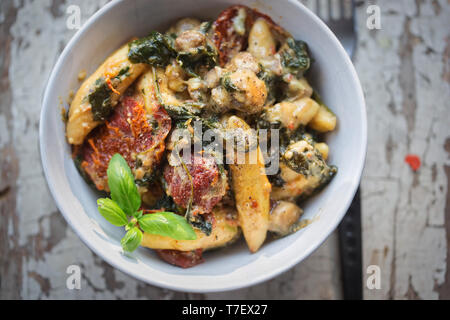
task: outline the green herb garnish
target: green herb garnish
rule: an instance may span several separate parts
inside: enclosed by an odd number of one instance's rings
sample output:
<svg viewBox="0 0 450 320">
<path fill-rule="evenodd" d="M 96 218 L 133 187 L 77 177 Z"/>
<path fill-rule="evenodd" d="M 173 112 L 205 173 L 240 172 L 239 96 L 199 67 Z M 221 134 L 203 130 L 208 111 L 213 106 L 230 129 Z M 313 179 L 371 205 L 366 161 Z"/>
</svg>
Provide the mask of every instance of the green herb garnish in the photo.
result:
<svg viewBox="0 0 450 320">
<path fill-rule="evenodd" d="M 108 180 L 108 184 L 111 191 L 111 198 L 102 198 L 97 200 L 98 210 L 105 219 L 115 226 L 125 226 L 127 232 L 121 242 L 124 251 L 133 252 L 140 244 L 143 237 L 142 231 L 153 234 L 170 237 L 179 240 L 196 240 L 196 235 L 192 227 L 183 217 L 171 212 L 160 212 L 144 215 L 141 209 L 141 198 L 136 186 L 132 172 L 125 160 L 120 154 L 115 154 L 111 159 L 109 163 L 107 172 Z"/>
<path fill-rule="evenodd" d="M 170 61 L 170 59 L 176 56 L 176 52 L 172 45 L 172 40 L 168 37 L 156 31 L 152 31 L 149 36 L 139 39 L 130 42 L 129 47 L 129 51 L 128 56 L 129 60 L 133 63 L 144 63 L 148 64 L 152 66 L 161 67 L 165 67 Z"/>
<path fill-rule="evenodd" d="M 192 77 L 198 77 L 198 72 L 200 67 L 206 67 L 208 70 L 212 68 L 217 65 L 218 58 L 218 54 L 216 50 L 212 46 L 207 44 L 208 45 L 196 47 L 192 49 L 187 52 L 179 52 L 176 58 L 176 60 L 180 66 L 184 69 L 187 74 Z"/>
<path fill-rule="evenodd" d="M 126 75 L 124 76 L 128 76 L 130 75 L 129 71 L 130 67 L 128 66 L 120 70 L 116 77 L 115 78 L 119 79 L 123 76 Z"/>
<path fill-rule="evenodd" d="M 259 79 L 263 80 L 265 82 L 268 94 L 266 101 L 266 105 L 270 105 L 275 103 L 275 101 L 281 101 L 283 97 L 283 91 L 281 86 L 282 82 L 282 76 L 276 75 L 272 72 L 260 64 L 260 70 L 257 75 Z"/>
<path fill-rule="evenodd" d="M 240 90 L 232 83 L 232 82 L 229 76 L 227 75 L 221 78 L 221 83 L 224 88 L 229 92 L 235 92 Z"/>
<path fill-rule="evenodd" d="M 290 73 L 296 75 L 300 75 L 309 69 L 311 61 L 309 57 L 307 44 L 300 40 L 295 40 L 292 38 L 287 38 L 286 43 L 280 51 L 282 64 L 285 69 Z"/>
<path fill-rule="evenodd" d="M 182 216 L 175 214 L 171 212 L 159 212 L 159 213 L 143 215 L 139 220 L 139 226 L 146 232 L 160 235 L 170 237 L 177 240 L 192 240 L 196 239 L 196 235 L 192 227 L 188 225 L 186 219 Z"/>
<path fill-rule="evenodd" d="M 133 215 L 141 207 L 141 200 L 140 195 L 135 184 L 134 177 L 127 163 L 123 157 L 118 154 L 115 154 L 109 163 L 107 171 L 108 183 L 111 193 L 111 197 L 128 216 Z"/>
<path fill-rule="evenodd" d="M 111 102 L 111 97 L 112 91 L 109 87 L 104 78 L 103 77 L 96 80 L 94 89 L 88 96 L 89 103 L 91 104 L 92 108 L 93 117 L 95 121 L 104 121 L 112 113 L 113 109 Z"/>
<path fill-rule="evenodd" d="M 126 234 L 122 239 L 121 242 L 122 248 L 126 251 L 131 252 L 137 249 L 141 242 L 143 237 L 142 231 L 137 227 L 136 226 L 129 229 Z"/>
</svg>

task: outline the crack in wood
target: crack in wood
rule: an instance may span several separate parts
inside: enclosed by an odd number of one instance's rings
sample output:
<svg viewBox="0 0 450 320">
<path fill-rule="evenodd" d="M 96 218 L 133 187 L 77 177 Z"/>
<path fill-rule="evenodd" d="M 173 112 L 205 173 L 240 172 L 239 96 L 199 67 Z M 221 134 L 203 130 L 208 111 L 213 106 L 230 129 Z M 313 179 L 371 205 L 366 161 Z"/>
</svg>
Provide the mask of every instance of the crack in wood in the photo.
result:
<svg viewBox="0 0 450 320">
<path fill-rule="evenodd" d="M 446 44 L 446 46 L 443 54 L 442 61 L 444 67 L 442 71 L 442 75 L 441 77 L 445 82 L 450 83 L 450 36 L 447 36 L 445 40 Z"/>
<path fill-rule="evenodd" d="M 28 272 L 28 276 L 36 281 L 39 285 L 43 294 L 48 297 L 50 293 L 51 287 L 50 281 L 48 278 L 44 277 L 36 272 L 32 271 L 33 272 Z"/>
<path fill-rule="evenodd" d="M 444 218 L 444 225 L 446 234 L 446 238 L 447 244 L 450 244 L 450 166 L 444 165 L 444 170 L 447 177 L 447 187 L 448 185 L 447 191 Z M 446 266 L 445 279 L 444 283 L 439 286 L 435 289 L 439 294 L 439 299 L 446 299 L 446 300 L 450 299 L 450 245 L 448 245 L 446 255 Z M 450 137 L 446 141 L 446 146 L 450 144 Z M 450 155 L 450 152 L 447 148 L 447 150 Z"/>
<path fill-rule="evenodd" d="M 410 29 L 411 19 L 410 17 L 406 17 L 403 29 L 403 33 L 400 38 L 399 51 L 398 53 L 401 60 L 399 75 L 399 82 L 402 93 L 403 102 L 402 107 L 402 114 L 406 120 L 408 132 L 413 132 L 415 125 L 415 117 L 417 106 L 416 102 L 417 100 L 416 94 L 415 71 L 414 65 L 412 59 L 412 55 L 414 47 L 416 44 L 416 37 L 412 34 Z M 410 138 L 408 134 L 407 138 L 408 142 L 408 149 L 410 145 Z"/>
<path fill-rule="evenodd" d="M 412 283 L 412 277 L 413 276 L 409 275 L 408 280 L 408 289 L 405 295 L 406 298 L 410 300 L 421 300 L 421 299 L 417 291 L 414 287 Z"/>
<path fill-rule="evenodd" d="M 22 283 L 22 254 L 18 243 L 19 225 L 18 218 L 15 214 L 16 204 L 16 183 L 18 172 L 17 160 L 12 141 L 7 141 L 5 146 L 0 151 L 1 158 L 0 167 L 0 186 L 2 189 L 0 196 L 0 273 L 2 277 L 0 284 L 0 299 L 15 299 L 20 298 L 20 290 Z M 12 118 L 10 106 L 12 101 L 9 78 L 9 67 L 11 59 L 10 52 L 12 37 L 9 31 L 16 20 L 18 8 L 14 7 L 13 3 L 8 1 L 0 1 L 0 11 L 4 16 L 4 20 L 0 25 L 0 42 L 3 47 L 0 51 L 0 113 L 6 117 L 8 125 L 7 131 L 11 131 L 12 123 Z M 19 3 L 19 8 L 23 3 Z"/>
<path fill-rule="evenodd" d="M 2 199 L 3 198 L 8 195 L 11 189 L 11 187 L 9 186 L 7 186 L 1 190 L 0 191 L 0 202 Z"/>
</svg>

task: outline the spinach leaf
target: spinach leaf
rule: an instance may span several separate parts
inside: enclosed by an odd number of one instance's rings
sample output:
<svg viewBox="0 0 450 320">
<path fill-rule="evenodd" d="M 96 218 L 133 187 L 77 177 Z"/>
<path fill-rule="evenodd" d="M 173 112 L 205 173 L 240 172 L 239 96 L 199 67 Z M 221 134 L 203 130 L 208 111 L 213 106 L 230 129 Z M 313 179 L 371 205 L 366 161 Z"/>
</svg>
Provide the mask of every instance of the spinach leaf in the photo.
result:
<svg viewBox="0 0 450 320">
<path fill-rule="evenodd" d="M 146 172 L 142 178 L 140 179 L 136 179 L 135 182 L 138 186 L 145 187 L 151 186 L 149 185 L 157 180 L 157 175 L 155 171 L 153 170 L 150 172 Z"/>
<path fill-rule="evenodd" d="M 212 230 L 212 223 L 208 221 L 204 218 L 204 215 L 200 215 L 192 216 L 191 214 L 191 219 L 187 222 L 190 224 L 194 227 L 198 229 L 203 232 L 206 236 L 209 236 L 211 234 Z"/>
<path fill-rule="evenodd" d="M 284 161 L 288 166 L 291 169 L 298 173 L 302 174 L 307 177 L 310 173 L 309 166 L 310 166 L 310 162 L 307 157 L 307 155 L 311 155 L 313 153 L 299 152 L 294 151 L 292 156 L 288 159 L 284 159 Z"/>
<path fill-rule="evenodd" d="M 164 107 L 167 112 L 172 119 L 176 121 L 186 121 L 192 118 L 192 119 L 196 119 L 196 118 L 200 113 L 200 109 L 193 108 L 188 105 L 177 106 L 169 105 L 165 104 Z"/>
<path fill-rule="evenodd" d="M 176 205 L 172 198 L 165 193 L 164 193 L 162 197 L 152 206 L 151 205 L 151 209 L 159 209 L 163 208 L 163 210 L 169 210 L 174 212 L 183 213 L 184 209 L 183 208 Z"/>
<path fill-rule="evenodd" d="M 113 109 L 111 102 L 111 95 L 112 91 L 109 87 L 104 78 L 103 77 L 96 80 L 94 89 L 88 96 L 89 103 L 91 104 L 92 108 L 93 117 L 95 121 L 104 121 L 112 113 Z"/>
<path fill-rule="evenodd" d="M 126 75 L 124 76 L 128 76 L 130 75 L 129 71 L 130 67 L 128 66 L 120 70 L 116 77 L 115 78 L 119 79 L 123 76 Z"/>
<path fill-rule="evenodd" d="M 210 69 L 217 65 L 218 56 L 216 50 L 212 46 L 207 44 L 207 45 L 191 49 L 185 52 L 179 52 L 176 59 L 180 65 L 186 72 L 189 76 L 194 77 L 198 77 L 198 69 L 201 67 L 206 67 Z"/>
<path fill-rule="evenodd" d="M 279 187 L 283 187 L 285 183 L 284 179 L 281 177 L 281 173 L 280 169 L 277 173 L 277 174 L 267 176 L 270 183 L 274 186 Z"/>
<path fill-rule="evenodd" d="M 221 83 L 224 88 L 229 92 L 235 92 L 240 90 L 232 83 L 232 82 L 229 76 L 227 75 L 226 75 L 221 78 Z"/>
<path fill-rule="evenodd" d="M 116 226 L 125 226 L 128 222 L 126 215 L 116 202 L 108 198 L 101 198 L 97 200 L 97 202 L 99 211 L 106 220 L 112 224 Z"/>
<path fill-rule="evenodd" d="M 111 193 L 111 197 L 126 214 L 130 216 L 134 214 L 141 206 L 141 198 L 134 181 L 134 177 L 125 159 L 119 154 L 115 154 L 110 160 L 107 171 L 108 183 Z"/>
<path fill-rule="evenodd" d="M 260 65 L 260 70 L 257 75 L 259 79 L 264 80 L 267 90 L 268 94 L 266 100 L 266 104 L 273 104 L 277 101 L 282 100 L 283 92 L 281 87 L 282 81 L 282 77 L 274 74 L 274 73 Z"/>
<path fill-rule="evenodd" d="M 165 236 L 178 240 L 193 240 L 198 239 L 192 227 L 188 223 L 185 218 L 179 215 L 175 214 L 171 212 L 157 212 L 159 213 L 147 214 L 142 216 L 138 221 L 140 228 L 144 231 L 150 234 L 154 234 L 158 235 Z"/>
<path fill-rule="evenodd" d="M 145 63 L 154 66 L 159 67 L 163 67 L 169 64 L 171 58 L 173 58 L 177 55 L 172 45 L 172 41 L 167 37 L 156 31 L 152 31 L 149 36 L 139 39 L 132 41 L 129 45 L 129 51 L 128 56 L 129 60 L 133 63 Z"/>
<path fill-rule="evenodd" d="M 283 151 L 281 160 L 291 169 L 306 177 L 315 176 L 326 180 L 332 169 L 326 162 L 319 151 L 315 146 L 315 141 L 313 137 L 310 133 L 303 133 L 300 138 L 296 137 L 293 144 L 290 145 Z M 301 146 L 297 145 L 302 142 Z"/>
<path fill-rule="evenodd" d="M 300 40 L 295 40 L 292 38 L 287 38 L 286 43 L 280 51 L 282 66 L 287 69 L 287 73 L 291 73 L 295 75 L 300 75 L 309 69 L 311 61 L 308 52 L 308 48 L 306 43 Z"/>
</svg>

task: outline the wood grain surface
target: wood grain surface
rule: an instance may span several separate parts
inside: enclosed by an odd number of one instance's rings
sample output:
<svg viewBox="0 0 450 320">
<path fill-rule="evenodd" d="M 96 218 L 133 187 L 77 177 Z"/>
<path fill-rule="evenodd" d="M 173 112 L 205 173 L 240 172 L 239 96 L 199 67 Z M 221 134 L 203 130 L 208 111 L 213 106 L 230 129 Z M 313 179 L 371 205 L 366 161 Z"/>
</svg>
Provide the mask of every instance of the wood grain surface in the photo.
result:
<svg viewBox="0 0 450 320">
<path fill-rule="evenodd" d="M 355 63 L 366 97 L 368 115 L 369 139 L 367 159 L 362 185 L 362 197 L 364 284 L 367 278 L 366 267 L 377 264 L 381 271 L 381 289 L 364 289 L 365 299 L 450 299 L 450 198 L 448 189 L 450 177 L 450 0 L 408 0 L 398 1 L 380 0 L 376 1 L 359 1 L 357 6 L 358 40 Z M 48 77 L 61 51 L 76 31 L 66 28 L 66 8 L 74 3 L 81 8 L 83 22 L 108 1 L 96 0 L 62 0 L 16 1 L 1 0 L 0 8 L 0 299 L 7 299 L 116 299 L 231 299 L 340 299 L 342 295 L 336 234 L 332 235 L 322 246 L 303 262 L 275 279 L 253 287 L 224 293 L 196 294 L 177 292 L 146 285 L 114 269 L 90 251 L 73 232 L 55 206 L 42 173 L 38 149 L 38 126 L 42 94 Z M 83 278 L 80 290 L 68 290 L 66 286 L 66 267 L 72 264 L 81 265 Z M 378 5 L 381 10 L 381 30 L 369 30 L 366 26 L 368 4 Z M 416 173 L 403 160 L 410 153 L 419 155 L 423 163 Z"/>
</svg>

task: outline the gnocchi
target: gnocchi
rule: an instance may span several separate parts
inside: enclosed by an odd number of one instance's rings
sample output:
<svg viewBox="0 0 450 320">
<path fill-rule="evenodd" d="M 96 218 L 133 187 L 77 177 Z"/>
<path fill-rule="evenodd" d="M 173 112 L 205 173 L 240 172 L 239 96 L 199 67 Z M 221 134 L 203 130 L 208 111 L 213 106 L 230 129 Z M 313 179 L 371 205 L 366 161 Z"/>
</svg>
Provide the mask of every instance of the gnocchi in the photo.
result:
<svg viewBox="0 0 450 320">
<path fill-rule="evenodd" d="M 306 42 L 296 39 L 266 15 L 241 4 L 224 10 L 213 23 L 192 18 L 182 18 L 164 33 L 153 31 L 148 35 L 125 44 L 104 61 L 97 70 L 82 83 L 71 104 L 66 129 L 67 142 L 71 145 L 74 161 L 82 176 L 97 189 L 110 194 L 111 198 L 99 200 L 99 211 L 111 224 L 126 226 L 127 234 L 121 242 L 124 250 L 132 251 L 139 245 L 155 250 L 163 261 L 185 268 L 201 263 L 203 251 L 215 249 L 231 244 L 242 236 L 250 252 L 258 252 L 269 235 L 286 236 L 302 227 L 302 201 L 318 192 L 329 183 L 337 172 L 337 168 L 327 163 L 328 159 L 333 159 L 331 147 L 325 142 L 323 133 L 335 130 L 338 118 L 320 99 L 308 81 L 308 74 L 311 60 Z M 113 160 L 121 164 L 113 175 Z M 131 191 L 122 198 L 116 192 Z M 119 216 L 110 218 L 113 211 Z"/>
</svg>

